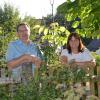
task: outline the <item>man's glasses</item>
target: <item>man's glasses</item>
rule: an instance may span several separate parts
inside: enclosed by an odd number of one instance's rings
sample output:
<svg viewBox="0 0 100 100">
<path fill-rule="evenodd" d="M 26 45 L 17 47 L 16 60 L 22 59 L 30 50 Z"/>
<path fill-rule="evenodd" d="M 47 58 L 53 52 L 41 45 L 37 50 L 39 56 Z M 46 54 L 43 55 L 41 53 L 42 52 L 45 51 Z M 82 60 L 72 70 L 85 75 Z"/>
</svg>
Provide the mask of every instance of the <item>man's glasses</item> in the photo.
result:
<svg viewBox="0 0 100 100">
<path fill-rule="evenodd" d="M 28 32 L 27 28 L 26 30 L 18 30 L 19 33 Z"/>
</svg>

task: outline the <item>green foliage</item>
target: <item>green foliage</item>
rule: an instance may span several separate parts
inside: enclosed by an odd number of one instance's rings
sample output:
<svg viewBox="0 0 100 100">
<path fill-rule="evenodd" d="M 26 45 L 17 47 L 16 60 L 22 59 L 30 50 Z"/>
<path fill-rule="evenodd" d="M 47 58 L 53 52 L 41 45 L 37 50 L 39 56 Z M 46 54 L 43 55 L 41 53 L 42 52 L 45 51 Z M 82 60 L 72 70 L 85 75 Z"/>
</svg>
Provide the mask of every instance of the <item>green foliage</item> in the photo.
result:
<svg viewBox="0 0 100 100">
<path fill-rule="evenodd" d="M 62 4 L 59 6 L 58 5 L 57 12 L 59 14 L 63 14 L 65 17 L 67 21 L 75 21 L 75 20 L 77 17 L 81 19 L 79 22 L 80 24 L 81 22 L 81 29 L 77 29 L 76 31 L 78 31 L 83 36 L 84 33 L 86 35 L 84 36 L 91 38 L 91 37 L 94 38 L 100 38 L 100 26 L 99 28 L 100 24 L 99 26 L 100 20 L 100 16 L 99 18 L 100 10 L 100 0 L 95 0 L 97 1 L 91 0 L 84 0 L 86 1 L 82 0 L 74 0 L 72 3 L 71 0 L 68 1 L 70 2 L 66 2 Z M 75 24 L 74 28 L 78 27 L 76 25 Z"/>
<path fill-rule="evenodd" d="M 42 39 L 41 37 L 42 42 L 48 41 L 51 45 L 52 44 L 53 47 L 57 47 L 63 45 L 67 42 L 67 38 L 70 33 L 64 26 L 60 26 L 56 21 L 55 23 L 51 23 L 50 26 L 46 27 L 47 26 L 41 26 L 37 25 L 39 26 L 36 25 L 34 28 L 34 29 L 36 32 L 37 33 L 41 34 L 39 35 L 43 34 Z"/>
<path fill-rule="evenodd" d="M 96 64 L 99 68 L 100 64 L 100 55 L 94 54 L 94 56 L 96 60 Z"/>
<path fill-rule="evenodd" d="M 13 6 L 6 4 L 5 3 L 3 9 L 1 6 L 0 9 L 0 47 L 1 45 L 0 50 L 0 67 L 6 67 L 5 59 L 5 55 L 9 41 L 15 40 L 16 38 L 15 37 L 15 33 L 14 33 L 16 30 L 16 26 L 17 24 L 20 20 L 18 9 L 15 9 Z"/>
<path fill-rule="evenodd" d="M 10 32 L 14 32 L 16 28 L 17 23 L 21 20 L 20 19 L 18 9 L 16 9 L 12 6 L 5 3 L 3 9 L 1 6 L 0 9 L 0 16 L 1 14 L 0 19 L 0 23 L 1 21 L 0 26 L 1 26 L 3 31 L 5 35 L 9 33 Z"/>
<path fill-rule="evenodd" d="M 0 92 L 2 96 L 0 96 L 2 98 L 0 99 L 9 100 L 12 98 L 14 99 L 12 100 L 24 100 L 22 99 L 29 100 L 57 100 L 61 99 L 66 100 L 70 100 L 72 98 L 78 98 L 74 100 L 79 100 L 79 99 L 82 95 L 86 93 L 86 88 L 84 87 L 78 87 L 74 88 L 75 83 L 79 83 L 89 81 L 85 78 L 89 79 L 86 75 L 85 71 L 82 69 L 76 69 L 78 68 L 73 69 L 70 65 L 61 65 L 58 61 L 58 57 L 56 56 L 57 57 L 52 59 L 55 59 L 55 64 L 53 61 L 51 64 L 47 65 L 42 65 L 37 74 L 37 70 L 35 70 L 35 76 L 37 76 L 37 78 L 35 78 L 26 85 L 27 84 L 15 84 L 14 89 L 13 95 L 10 91 L 7 94 L 6 88 L 4 91 L 3 87 L 0 87 L 1 90 L 2 88 L 2 92 Z"/>
</svg>

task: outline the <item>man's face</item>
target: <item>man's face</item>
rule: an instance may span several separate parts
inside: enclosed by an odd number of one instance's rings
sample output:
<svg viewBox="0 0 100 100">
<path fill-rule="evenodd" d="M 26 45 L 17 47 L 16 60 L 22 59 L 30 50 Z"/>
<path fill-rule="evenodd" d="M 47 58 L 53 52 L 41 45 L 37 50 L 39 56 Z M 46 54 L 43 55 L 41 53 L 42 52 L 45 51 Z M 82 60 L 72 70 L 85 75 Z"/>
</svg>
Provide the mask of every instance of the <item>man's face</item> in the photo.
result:
<svg viewBox="0 0 100 100">
<path fill-rule="evenodd" d="M 26 25 L 21 25 L 18 29 L 17 36 L 18 34 L 19 39 L 23 41 L 23 42 L 27 42 L 28 39 L 29 41 L 30 31 L 30 30 L 28 26 Z"/>
</svg>

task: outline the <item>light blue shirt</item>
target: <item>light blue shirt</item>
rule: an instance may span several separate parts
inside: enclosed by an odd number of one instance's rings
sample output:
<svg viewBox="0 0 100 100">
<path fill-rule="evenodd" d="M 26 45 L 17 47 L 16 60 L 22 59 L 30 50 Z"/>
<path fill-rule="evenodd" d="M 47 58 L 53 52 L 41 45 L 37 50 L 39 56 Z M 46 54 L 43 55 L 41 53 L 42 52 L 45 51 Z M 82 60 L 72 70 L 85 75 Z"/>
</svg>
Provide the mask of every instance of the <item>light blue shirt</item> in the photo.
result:
<svg viewBox="0 0 100 100">
<path fill-rule="evenodd" d="M 6 58 L 7 62 L 17 58 L 25 54 L 27 54 L 34 55 L 39 57 L 39 53 L 38 52 L 37 47 L 33 42 L 29 42 L 31 43 L 27 45 L 25 44 L 20 40 L 15 40 L 17 41 L 12 41 L 14 42 L 9 43 L 6 55 Z M 21 71 L 20 65 L 19 67 L 13 68 L 12 71 L 13 77 L 18 77 L 16 78 L 20 77 Z M 34 64 L 32 64 L 32 72 L 34 72 Z"/>
</svg>

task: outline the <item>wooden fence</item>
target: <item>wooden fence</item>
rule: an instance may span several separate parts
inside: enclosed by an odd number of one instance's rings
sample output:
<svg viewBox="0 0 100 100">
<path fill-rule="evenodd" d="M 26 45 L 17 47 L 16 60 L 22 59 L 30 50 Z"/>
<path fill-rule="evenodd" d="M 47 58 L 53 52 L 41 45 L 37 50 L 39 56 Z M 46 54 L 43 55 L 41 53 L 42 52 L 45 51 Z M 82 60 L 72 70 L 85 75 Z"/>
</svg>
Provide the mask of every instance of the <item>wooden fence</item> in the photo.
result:
<svg viewBox="0 0 100 100">
<path fill-rule="evenodd" d="M 88 72 L 94 75 L 93 76 L 88 83 L 89 83 L 91 94 L 98 96 L 100 99 L 100 66 L 96 66 L 94 70 L 91 70 L 91 72 Z M 5 76 L 5 70 L 6 69 L 2 68 L 0 70 L 0 84 L 12 84 L 13 83 L 13 79 Z M 95 75 L 94 72 L 94 71 L 96 71 Z"/>
<path fill-rule="evenodd" d="M 91 94 L 99 97 L 100 99 L 100 66 L 96 66 L 93 71 L 92 69 L 90 73 L 94 74 L 93 75 L 91 78 L 89 84 L 90 82 L 90 86 Z"/>
</svg>

